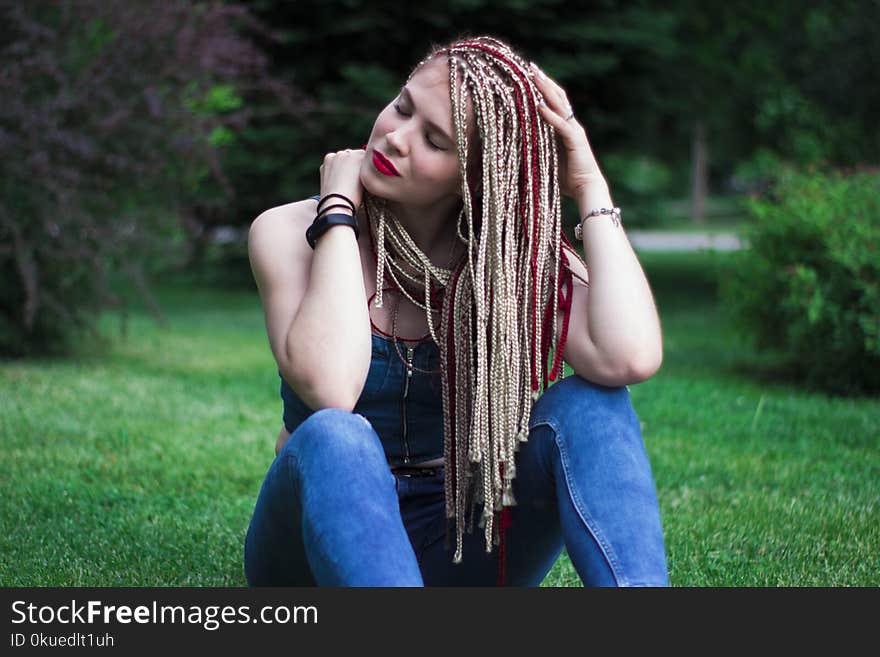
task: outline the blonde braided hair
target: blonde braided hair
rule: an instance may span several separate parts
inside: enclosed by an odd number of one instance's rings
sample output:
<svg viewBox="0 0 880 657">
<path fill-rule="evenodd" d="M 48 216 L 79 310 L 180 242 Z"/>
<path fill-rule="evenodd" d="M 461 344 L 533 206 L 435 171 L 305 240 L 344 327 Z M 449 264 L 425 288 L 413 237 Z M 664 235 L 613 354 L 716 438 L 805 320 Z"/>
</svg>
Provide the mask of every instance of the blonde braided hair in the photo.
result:
<svg viewBox="0 0 880 657">
<path fill-rule="evenodd" d="M 517 446 L 528 439 L 531 408 L 542 386 L 547 388 L 547 361 L 553 335 L 557 335 L 557 313 L 562 308 L 565 319 L 549 377 L 555 381 L 560 370 L 571 298 L 571 274 L 561 241 L 569 245 L 562 228 L 555 133 L 537 111 L 540 96 L 527 63 L 508 46 L 492 36 L 462 39 L 444 47 L 436 47 L 414 68 L 410 78 L 430 59 L 445 54 L 449 65 L 451 103 L 462 183 L 462 204 L 456 224 L 457 238 L 467 246 L 467 254 L 453 270 L 437 267 L 421 251 L 381 198 L 365 193 L 365 203 L 377 254 L 377 306 L 381 307 L 383 282 L 387 274 L 402 293 L 426 313 L 431 337 L 440 348 L 444 429 L 446 519 L 455 519 L 456 537 L 455 564 L 462 561 L 463 531 L 472 531 L 474 508 L 483 505 L 479 526 L 484 528 L 486 553 L 500 542 L 502 578 L 504 530 L 510 520 L 505 508 L 516 504 L 512 490 Z M 470 92 L 482 151 L 481 172 L 469 160 L 469 153 L 478 150 L 469 146 L 466 103 Z M 443 295 L 440 328 L 434 326 L 432 296 Z M 412 297 L 406 286 L 423 290 L 422 300 Z M 482 185 L 482 196 L 472 189 L 472 176 Z"/>
</svg>

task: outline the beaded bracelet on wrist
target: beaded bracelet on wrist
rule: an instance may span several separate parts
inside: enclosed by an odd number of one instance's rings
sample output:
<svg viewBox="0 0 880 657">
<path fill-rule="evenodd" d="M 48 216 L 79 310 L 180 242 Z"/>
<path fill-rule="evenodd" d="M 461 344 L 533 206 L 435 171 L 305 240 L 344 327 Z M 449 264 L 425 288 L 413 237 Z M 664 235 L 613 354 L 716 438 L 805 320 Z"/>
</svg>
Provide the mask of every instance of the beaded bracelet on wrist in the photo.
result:
<svg viewBox="0 0 880 657">
<path fill-rule="evenodd" d="M 581 220 L 575 227 L 574 231 L 576 239 L 581 240 L 583 239 L 583 225 L 586 221 L 588 219 L 594 216 L 606 215 L 610 215 L 614 223 L 615 227 L 619 227 L 621 220 L 621 211 L 619 207 L 615 207 L 613 208 L 598 208 L 594 209 Z"/>
</svg>

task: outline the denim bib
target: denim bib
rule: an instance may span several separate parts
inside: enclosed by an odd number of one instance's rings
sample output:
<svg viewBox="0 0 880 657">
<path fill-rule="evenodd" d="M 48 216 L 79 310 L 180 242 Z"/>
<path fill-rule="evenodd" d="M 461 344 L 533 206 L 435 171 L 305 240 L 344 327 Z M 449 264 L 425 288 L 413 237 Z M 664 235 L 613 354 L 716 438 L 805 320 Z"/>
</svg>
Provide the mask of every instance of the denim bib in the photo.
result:
<svg viewBox="0 0 880 657">
<path fill-rule="evenodd" d="M 361 395 L 353 411 L 363 416 L 370 422 L 380 439 L 390 466 L 410 465 L 443 457 L 443 431 L 442 384 L 439 372 L 430 375 L 410 369 L 401 358 L 421 370 L 439 370 L 439 349 L 431 340 L 410 347 L 398 340 L 399 356 L 391 339 L 372 334 L 372 357 L 368 375 Z M 281 392 L 284 426 L 291 432 L 313 412 L 281 378 Z"/>
</svg>

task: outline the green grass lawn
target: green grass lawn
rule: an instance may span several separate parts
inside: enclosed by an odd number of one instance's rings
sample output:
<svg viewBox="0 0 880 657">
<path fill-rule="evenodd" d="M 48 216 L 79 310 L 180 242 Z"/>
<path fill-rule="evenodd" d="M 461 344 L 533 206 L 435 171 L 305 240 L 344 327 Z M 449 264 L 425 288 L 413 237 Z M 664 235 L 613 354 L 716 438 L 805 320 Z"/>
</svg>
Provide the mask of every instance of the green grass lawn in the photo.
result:
<svg viewBox="0 0 880 657">
<path fill-rule="evenodd" d="M 162 330 L 143 312 L 130 317 L 127 340 L 118 337 L 116 316 L 104 315 L 101 326 L 112 342 L 73 360 L 5 362 L 0 366 L 0 435 L 3 447 L 0 475 L 4 493 L 0 507 L 0 584 L 50 586 L 243 585 L 242 543 L 261 479 L 273 456 L 281 409 L 276 371 L 267 345 L 257 294 L 243 288 L 199 285 L 192 281 L 160 284 L 158 291 L 170 325 Z M 640 257 L 654 289 L 664 329 L 665 360 L 661 371 L 649 381 L 630 387 L 655 475 L 666 537 L 671 580 L 674 585 L 879 585 L 880 579 L 880 403 L 877 399 L 840 400 L 800 390 L 794 383 L 767 376 L 759 361 L 721 321 L 715 297 L 713 254 L 645 254 Z M 564 554 L 544 583 L 551 586 L 578 586 L 581 582 Z"/>
</svg>

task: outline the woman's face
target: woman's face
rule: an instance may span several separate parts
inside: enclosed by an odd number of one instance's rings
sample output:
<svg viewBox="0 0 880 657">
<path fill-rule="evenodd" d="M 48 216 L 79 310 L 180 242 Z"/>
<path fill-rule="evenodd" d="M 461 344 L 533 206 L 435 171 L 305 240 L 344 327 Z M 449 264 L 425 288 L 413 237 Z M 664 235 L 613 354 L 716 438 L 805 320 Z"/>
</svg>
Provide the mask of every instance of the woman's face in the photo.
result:
<svg viewBox="0 0 880 657">
<path fill-rule="evenodd" d="M 448 63 L 444 57 L 435 57 L 423 65 L 401 89 L 399 95 L 378 115 L 367 145 L 367 150 L 360 173 L 360 179 L 365 188 L 374 195 L 406 205 L 432 205 L 461 195 L 461 183 L 450 96 Z M 394 176 L 384 175 L 374 162 L 374 151 L 381 153 L 400 175 Z M 474 116 L 468 99 L 468 113 Z M 469 116 L 468 125 L 472 127 L 472 120 Z"/>
</svg>

